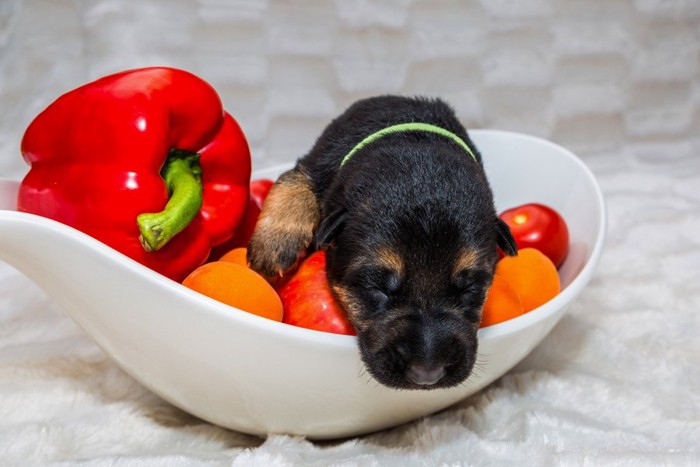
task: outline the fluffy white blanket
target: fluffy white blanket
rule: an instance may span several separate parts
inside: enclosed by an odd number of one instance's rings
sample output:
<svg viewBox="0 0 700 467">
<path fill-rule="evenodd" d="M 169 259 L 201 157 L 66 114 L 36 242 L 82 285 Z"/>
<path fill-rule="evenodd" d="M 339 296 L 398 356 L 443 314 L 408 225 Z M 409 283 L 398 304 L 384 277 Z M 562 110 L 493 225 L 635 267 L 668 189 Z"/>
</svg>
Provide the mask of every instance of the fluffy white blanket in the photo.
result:
<svg viewBox="0 0 700 467">
<path fill-rule="evenodd" d="M 302 465 L 519 465 L 700 465 L 700 235 L 700 166 L 696 153 L 679 158 L 677 148 L 628 148 L 627 155 L 587 159 L 600 181 L 608 202 L 610 227 L 606 251 L 593 281 L 545 341 L 517 367 L 482 392 L 438 414 L 381 433 L 329 443 L 315 443 L 295 437 L 275 436 L 264 440 L 216 427 L 186 414 L 158 398 L 124 373 L 61 311 L 34 284 L 5 264 L 0 264 L 0 465 L 153 465 L 158 466 L 211 465 L 271 466 Z"/>
</svg>

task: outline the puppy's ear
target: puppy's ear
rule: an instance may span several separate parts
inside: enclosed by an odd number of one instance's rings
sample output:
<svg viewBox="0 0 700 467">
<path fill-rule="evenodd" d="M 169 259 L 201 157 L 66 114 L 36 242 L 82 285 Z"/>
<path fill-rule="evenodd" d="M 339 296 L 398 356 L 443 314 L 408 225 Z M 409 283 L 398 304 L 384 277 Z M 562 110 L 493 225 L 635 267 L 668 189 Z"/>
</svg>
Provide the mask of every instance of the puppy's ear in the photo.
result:
<svg viewBox="0 0 700 467">
<path fill-rule="evenodd" d="M 344 208 L 339 208 L 324 218 L 320 223 L 315 233 L 315 241 L 316 249 L 322 249 L 328 246 L 332 241 L 340 232 L 343 228 L 348 214 Z"/>
<path fill-rule="evenodd" d="M 505 254 L 509 256 L 513 256 L 517 255 L 518 250 L 517 245 L 513 237 L 509 227 L 506 223 L 499 218 L 497 218 L 497 244 Z"/>
</svg>

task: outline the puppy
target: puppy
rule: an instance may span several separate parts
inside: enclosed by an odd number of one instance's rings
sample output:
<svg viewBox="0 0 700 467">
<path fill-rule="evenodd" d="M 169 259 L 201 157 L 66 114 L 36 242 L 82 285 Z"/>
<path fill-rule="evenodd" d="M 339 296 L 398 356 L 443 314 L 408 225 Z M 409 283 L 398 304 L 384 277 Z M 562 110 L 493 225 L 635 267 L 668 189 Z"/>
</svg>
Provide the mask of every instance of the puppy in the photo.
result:
<svg viewBox="0 0 700 467">
<path fill-rule="evenodd" d="M 376 380 L 391 388 L 426 389 L 450 387 L 462 383 L 470 374 L 477 357 L 477 336 L 485 295 L 493 279 L 498 245 L 508 256 L 518 253 L 509 229 L 497 216 L 490 187 L 482 167 L 480 154 L 448 104 L 436 99 L 383 96 L 358 101 L 328 125 L 308 154 L 298 160 L 294 168 L 281 175 L 269 193 L 247 251 L 251 267 L 272 281 L 294 267 L 302 254 L 312 249 L 327 248 L 327 275 L 331 289 L 357 331 L 360 352 L 367 369 Z"/>
</svg>

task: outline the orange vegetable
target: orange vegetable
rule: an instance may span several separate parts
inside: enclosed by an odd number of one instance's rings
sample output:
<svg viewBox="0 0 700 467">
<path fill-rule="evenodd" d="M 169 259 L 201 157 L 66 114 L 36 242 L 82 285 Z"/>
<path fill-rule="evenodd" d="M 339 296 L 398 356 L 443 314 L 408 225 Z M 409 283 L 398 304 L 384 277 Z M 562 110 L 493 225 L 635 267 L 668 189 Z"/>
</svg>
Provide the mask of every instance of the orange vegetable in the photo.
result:
<svg viewBox="0 0 700 467">
<path fill-rule="evenodd" d="M 499 275 L 495 275 L 484 305 L 482 315 L 481 327 L 486 327 L 521 316 L 525 311 L 519 295 L 510 285 L 506 279 Z"/>
<path fill-rule="evenodd" d="M 242 265 L 224 261 L 218 261 L 205 264 L 192 272 L 183 282 L 185 286 L 221 302 L 234 307 L 272 320 L 281 321 L 283 316 L 283 310 L 282 303 L 277 293 L 264 278 L 252 270 Z"/>
<path fill-rule="evenodd" d="M 247 255 L 247 248 L 243 247 L 239 247 L 231 250 L 223 255 L 218 261 L 224 261 L 242 265 L 244 266 L 248 266 Z"/>
<path fill-rule="evenodd" d="M 516 256 L 502 258 L 497 264 L 495 273 L 507 281 L 519 296 L 525 312 L 530 311 L 542 305 L 556 296 L 560 291 L 560 282 L 556 267 L 550 259 L 538 250 L 533 248 L 525 248 L 520 250 Z"/>
</svg>

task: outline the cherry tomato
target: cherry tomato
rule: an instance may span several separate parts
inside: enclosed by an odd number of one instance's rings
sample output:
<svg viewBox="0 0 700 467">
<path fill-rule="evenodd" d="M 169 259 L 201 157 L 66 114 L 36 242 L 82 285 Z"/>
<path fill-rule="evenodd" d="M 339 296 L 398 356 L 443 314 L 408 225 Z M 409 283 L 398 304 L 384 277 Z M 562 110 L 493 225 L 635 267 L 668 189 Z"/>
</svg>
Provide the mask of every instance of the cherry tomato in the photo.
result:
<svg viewBox="0 0 700 467">
<path fill-rule="evenodd" d="M 561 215 L 553 209 L 545 205 L 534 203 L 529 203 L 503 211 L 499 217 L 509 226 L 519 249 L 531 247 L 543 252 L 559 269 L 569 251 L 569 234 L 567 225 Z"/>
<path fill-rule="evenodd" d="M 250 193 L 251 197 L 256 203 L 258 207 L 262 207 L 262 205 L 270 190 L 274 183 L 271 179 L 257 179 L 251 181 L 250 186 Z"/>
</svg>

